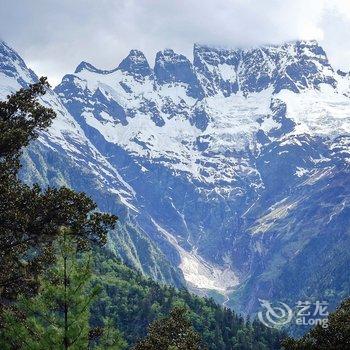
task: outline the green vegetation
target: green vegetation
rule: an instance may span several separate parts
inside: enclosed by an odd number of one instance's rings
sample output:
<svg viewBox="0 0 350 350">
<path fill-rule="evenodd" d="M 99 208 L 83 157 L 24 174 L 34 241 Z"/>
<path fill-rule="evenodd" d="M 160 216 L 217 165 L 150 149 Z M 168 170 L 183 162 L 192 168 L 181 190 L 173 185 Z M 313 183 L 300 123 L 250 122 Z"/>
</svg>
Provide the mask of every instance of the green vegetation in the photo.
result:
<svg viewBox="0 0 350 350">
<path fill-rule="evenodd" d="M 350 298 L 343 302 L 336 310 L 334 313 L 331 313 L 328 319 L 328 327 L 322 327 L 322 325 L 318 325 L 301 338 L 302 339 L 297 340 L 290 338 L 286 339 L 283 343 L 284 349 L 289 350 L 341 350 L 350 349 Z"/>
<path fill-rule="evenodd" d="M 63 229 L 60 235 L 54 243 L 53 248 L 56 261 L 42 276 L 39 293 L 33 298 L 21 296 L 18 301 L 4 312 L 3 327 L 0 339 L 0 348 L 5 350 L 16 349 L 69 349 L 73 350 L 86 349 L 93 344 L 95 349 L 123 349 L 125 344 L 118 332 L 107 327 L 92 329 L 89 324 L 91 303 L 98 297 L 100 287 L 91 288 L 90 281 L 92 275 L 90 266 L 91 260 L 91 254 L 80 254 L 79 259 L 77 245 L 67 229 Z"/>
<path fill-rule="evenodd" d="M 29 187 L 18 180 L 19 160 L 22 149 L 44 129 L 49 126 L 55 114 L 52 110 L 41 106 L 37 99 L 46 92 L 48 85 L 43 77 L 39 82 L 10 96 L 7 101 L 0 102 L 0 264 L 0 347 L 5 350 L 88 349 L 121 349 L 134 346 L 134 350 L 149 349 L 167 350 L 218 349 L 279 349 L 281 333 L 266 328 L 257 322 L 249 322 L 227 309 L 222 309 L 213 300 L 193 296 L 188 291 L 160 285 L 122 264 L 113 253 L 98 246 L 105 244 L 108 230 L 115 227 L 116 216 L 97 212 L 95 203 L 83 193 L 78 193 L 66 188 L 49 188 L 42 190 L 37 186 Z"/>
<path fill-rule="evenodd" d="M 188 309 L 187 315 L 196 332 L 202 337 L 203 343 L 208 349 L 218 350 L 245 349 L 279 349 L 283 335 L 277 331 L 267 328 L 257 321 L 245 322 L 244 318 L 227 309 L 223 309 L 211 299 L 202 298 L 189 293 L 186 289 L 178 290 L 168 285 L 160 285 L 156 282 L 129 268 L 119 261 L 108 251 L 99 249 L 94 254 L 94 285 L 99 285 L 103 288 L 97 302 L 92 306 L 92 324 L 96 326 L 100 325 L 100 319 L 107 316 L 111 317 L 130 345 L 134 345 L 136 341 L 144 338 L 147 334 L 147 327 L 157 319 L 165 317 L 170 314 L 172 309 L 176 307 L 184 307 Z"/>
<path fill-rule="evenodd" d="M 134 347 L 133 350 L 149 350 L 166 349 L 189 350 L 198 350 L 203 349 L 199 335 L 194 331 L 190 322 L 186 317 L 186 308 L 176 307 L 170 313 L 169 317 L 156 320 L 150 327 L 148 336 Z"/>
<path fill-rule="evenodd" d="M 8 101 L 0 101 L 0 262 L 1 266 L 0 275 L 0 344 L 2 349 L 86 349 L 92 333 L 89 323 L 89 308 L 97 290 L 87 293 L 84 288 L 88 286 L 91 268 L 77 257 L 95 245 L 106 243 L 108 231 L 115 227 L 116 216 L 97 212 L 95 203 L 83 193 L 78 193 L 66 188 L 48 188 L 44 191 L 37 186 L 30 187 L 19 181 L 17 175 L 20 168 L 19 159 L 23 149 L 30 141 L 38 136 L 38 132 L 48 127 L 55 116 L 54 111 L 41 105 L 37 99 L 44 94 L 49 86 L 45 78 L 41 78 L 39 82 L 17 92 L 8 97 Z M 100 340 L 108 344 L 114 344 L 108 336 L 111 332 L 100 332 Z"/>
<path fill-rule="evenodd" d="M 8 97 L 8 101 L 0 101 L 0 248 L 0 324 L 2 312 L 8 303 L 16 299 L 18 294 L 32 295 L 36 293 L 38 286 L 38 278 L 43 270 L 53 262 L 52 243 L 58 235 L 62 227 L 68 227 L 80 246 L 87 249 L 91 243 L 105 243 L 108 230 L 114 227 L 117 217 L 97 212 L 96 207 L 92 200 L 82 193 L 78 193 L 66 188 L 49 188 L 43 191 L 37 186 L 29 187 L 18 180 L 17 175 L 20 167 L 19 160 L 23 146 L 27 146 L 30 141 L 38 136 L 39 131 L 48 127 L 55 116 L 54 110 L 43 107 L 36 99 L 45 93 L 48 86 L 46 79 L 41 78 L 39 82 Z"/>
</svg>

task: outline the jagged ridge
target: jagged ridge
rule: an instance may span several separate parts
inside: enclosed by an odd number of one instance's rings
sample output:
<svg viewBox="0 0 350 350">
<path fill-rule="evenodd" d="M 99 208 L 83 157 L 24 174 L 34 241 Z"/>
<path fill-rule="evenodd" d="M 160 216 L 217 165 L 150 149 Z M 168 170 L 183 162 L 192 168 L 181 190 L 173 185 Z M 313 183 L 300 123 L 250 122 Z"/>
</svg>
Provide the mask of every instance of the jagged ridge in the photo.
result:
<svg viewBox="0 0 350 350">
<path fill-rule="evenodd" d="M 78 124 L 87 139 L 107 164 L 105 169 L 80 147 L 78 167 L 83 170 L 84 181 L 74 181 L 69 165 L 62 165 L 62 178 L 71 180 L 70 185 L 81 188 L 89 178 L 88 190 L 104 209 L 117 210 L 127 208 L 128 223 L 138 228 L 150 242 L 161 250 L 172 266 L 180 266 L 188 282 L 199 293 L 212 293 L 227 305 L 233 305 L 232 299 L 247 311 L 256 311 L 259 299 L 284 298 L 291 303 L 307 293 L 310 281 L 316 272 L 330 274 L 324 267 L 325 258 L 318 261 L 313 254 L 312 264 L 306 264 L 302 279 L 297 270 L 290 269 L 290 262 L 300 267 L 312 248 L 325 257 L 325 250 L 335 257 L 341 242 L 348 242 L 347 180 L 349 167 L 349 124 L 350 108 L 348 75 L 335 74 L 319 44 L 313 42 L 298 42 L 247 50 L 228 50 L 195 45 L 193 62 L 169 49 L 157 54 L 155 68 L 151 69 L 143 54 L 135 50 L 113 71 L 101 71 L 85 63 L 73 74 L 67 74 L 55 90 L 73 122 Z M 330 277 L 316 294 L 310 293 L 310 297 L 329 296 L 334 303 L 349 289 L 344 280 L 338 277 L 336 282 Z M 156 263 L 151 267 L 152 253 L 142 258 L 145 245 L 132 255 L 148 273 L 161 274 Z M 350 261 L 349 254 L 343 251 L 341 264 L 334 264 L 334 271 L 340 277 L 341 267 Z M 38 171 L 42 175 L 48 162 L 50 171 L 58 166 L 50 161 L 50 151 Z M 332 224 L 338 232 L 331 241 L 323 239 Z M 72 138 L 54 140 L 58 149 L 63 142 L 72 145 Z M 124 205 L 114 206 L 115 192 Z M 331 207 L 326 204 L 330 197 L 333 202 Z M 320 194 L 322 199 L 321 205 L 316 199 Z M 308 229 L 303 233 L 299 223 Z M 66 126 L 58 126 L 58 130 L 65 130 Z M 295 287 L 290 294 L 290 283 Z M 90 162 L 96 166 L 92 172 Z M 56 181 L 48 177 L 48 183 Z M 320 216 L 318 206 L 323 208 Z"/>
</svg>

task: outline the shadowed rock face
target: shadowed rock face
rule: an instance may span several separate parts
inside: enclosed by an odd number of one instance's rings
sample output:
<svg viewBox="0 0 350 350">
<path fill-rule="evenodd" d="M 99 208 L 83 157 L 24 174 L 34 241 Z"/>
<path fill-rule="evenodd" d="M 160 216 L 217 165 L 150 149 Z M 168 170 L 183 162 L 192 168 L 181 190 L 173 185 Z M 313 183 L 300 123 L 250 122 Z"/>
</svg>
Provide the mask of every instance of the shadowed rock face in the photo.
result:
<svg viewBox="0 0 350 350">
<path fill-rule="evenodd" d="M 187 94 L 192 97 L 200 99 L 204 96 L 203 92 L 196 75 L 192 64 L 185 56 L 175 53 L 172 49 L 168 49 L 157 53 L 156 57 L 154 70 L 157 81 L 160 85 L 168 84 L 172 84 L 176 83 L 188 85 Z"/>
<path fill-rule="evenodd" d="M 137 78 L 151 76 L 153 73 L 148 63 L 146 58 L 142 52 L 138 50 L 131 50 L 128 56 L 122 61 L 118 67 L 121 71 L 128 73 L 132 75 Z"/>
<path fill-rule="evenodd" d="M 33 79 L 36 77 L 32 70 L 28 69 L 25 64 L 22 58 L 4 42 L 0 40 L 0 70 L 3 77 L 2 84 L 2 88 L 5 89 L 10 86 L 15 86 L 21 87 L 26 85 L 26 81 Z"/>
<path fill-rule="evenodd" d="M 297 92 L 310 87 L 317 89 L 321 83 L 329 84 L 335 87 L 336 83 L 333 70 L 329 63 L 324 51 L 315 41 L 307 42 L 300 41 L 278 46 L 269 46 L 248 50 L 237 50 L 217 49 L 198 45 L 194 45 L 194 64 L 205 83 L 207 93 L 211 95 L 221 92 L 226 96 L 239 91 L 246 93 L 259 92 L 271 86 L 276 94 L 283 89 L 287 89 Z"/>
<path fill-rule="evenodd" d="M 38 181 L 44 185 L 65 183 L 79 190 L 87 191 L 97 202 L 101 209 L 120 214 L 123 228 L 111 235 L 111 245 L 124 260 L 160 280 L 181 285 L 181 270 L 192 291 L 213 295 L 227 306 L 235 306 L 246 312 L 255 312 L 258 306 L 258 298 L 294 302 L 306 296 L 335 303 L 349 291 L 346 269 L 350 261 L 350 253 L 345 248 L 349 242 L 349 200 L 350 122 L 349 75 L 334 73 L 321 47 L 315 41 L 305 42 L 301 41 L 277 46 L 231 50 L 195 45 L 193 64 L 184 56 L 168 49 L 158 53 L 152 70 L 142 52 L 133 49 L 114 71 L 100 70 L 83 61 L 73 74 L 67 74 L 45 102 L 56 107 L 61 119 L 27 152 L 22 176 L 29 182 Z M 7 47 L 0 51 L 1 67 L 17 67 L 18 55 Z M 16 68 L 11 79 L 16 82 L 21 75 L 24 85 L 33 79 L 24 64 L 23 72 Z M 0 78 L 0 91 L 4 91 L 8 80 Z M 1 68 L 2 77 L 9 77 L 7 68 Z"/>
</svg>

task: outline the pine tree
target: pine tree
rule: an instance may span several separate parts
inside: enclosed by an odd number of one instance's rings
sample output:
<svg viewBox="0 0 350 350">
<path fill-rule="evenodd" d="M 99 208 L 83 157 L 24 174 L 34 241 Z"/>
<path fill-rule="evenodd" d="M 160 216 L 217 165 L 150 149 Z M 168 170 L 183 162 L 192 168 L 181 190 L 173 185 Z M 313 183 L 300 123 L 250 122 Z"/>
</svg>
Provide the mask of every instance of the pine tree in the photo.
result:
<svg viewBox="0 0 350 350">
<path fill-rule="evenodd" d="M 102 349 L 122 349 L 125 345 L 120 334 L 109 324 L 107 328 L 91 329 L 89 325 L 91 304 L 99 294 L 99 287 L 92 288 L 90 281 L 92 276 L 91 267 L 91 254 L 79 252 L 77 244 L 67 228 L 62 228 L 60 236 L 53 246 L 56 257 L 56 262 L 47 272 L 42 279 L 39 295 L 32 299 L 22 297 L 12 310 L 5 313 L 4 329 L 1 335 L 0 348 L 5 350 L 16 349 L 41 350 L 50 349 L 78 350 L 90 348 L 90 344 L 95 344 L 93 348 Z"/>
<path fill-rule="evenodd" d="M 114 216 L 97 212 L 95 203 L 83 193 L 78 193 L 66 188 L 49 188 L 43 192 L 38 186 L 29 187 L 23 184 L 17 177 L 20 166 L 21 149 L 38 136 L 38 131 L 48 128 L 56 114 L 52 109 L 44 107 L 38 102 L 38 98 L 47 92 L 49 86 L 45 78 L 41 78 L 39 82 L 8 96 L 7 101 L 0 101 L 0 248 L 0 329 L 2 325 L 2 315 L 12 302 L 16 299 L 18 294 L 34 295 L 37 291 L 38 285 L 38 278 L 44 269 L 53 262 L 52 245 L 62 226 L 69 227 L 81 247 L 86 247 L 92 242 L 105 243 L 108 230 L 115 225 L 116 217 Z"/>
<path fill-rule="evenodd" d="M 121 350 L 126 348 L 127 344 L 123 337 L 121 332 L 114 326 L 112 321 L 109 317 L 104 320 L 104 327 L 99 329 L 98 337 L 90 336 L 90 345 L 92 349 L 99 350 Z M 93 331 L 89 333 L 91 334 L 95 330 L 91 330 Z"/>
<path fill-rule="evenodd" d="M 167 318 L 163 318 L 155 321 L 149 328 L 148 336 L 143 340 L 136 344 L 133 350 L 197 350 L 204 349 L 201 344 L 200 336 L 194 330 L 190 322 L 186 316 L 186 309 L 182 307 L 175 307 Z"/>
</svg>

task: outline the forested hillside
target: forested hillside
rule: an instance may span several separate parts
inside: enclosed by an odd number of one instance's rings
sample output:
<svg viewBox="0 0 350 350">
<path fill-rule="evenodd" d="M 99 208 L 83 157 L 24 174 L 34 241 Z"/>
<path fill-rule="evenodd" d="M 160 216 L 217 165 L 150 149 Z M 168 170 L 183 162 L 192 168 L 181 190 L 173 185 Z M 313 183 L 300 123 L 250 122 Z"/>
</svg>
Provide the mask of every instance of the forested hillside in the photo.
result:
<svg viewBox="0 0 350 350">
<path fill-rule="evenodd" d="M 177 290 L 171 286 L 161 285 L 124 265 L 105 250 L 99 250 L 95 255 L 94 271 L 95 275 L 94 282 L 101 285 L 103 289 L 98 301 L 92 307 L 92 324 L 98 325 L 101 317 L 108 316 L 112 318 L 119 330 L 123 332 L 124 337 L 129 344 L 134 344 L 137 339 L 142 338 L 146 335 L 148 325 L 156 319 L 168 315 L 174 306 L 186 306 L 189 310 L 189 317 L 195 329 L 201 336 L 205 345 L 211 350 L 252 349 L 280 349 L 280 341 L 283 335 L 275 330 L 267 328 L 257 321 L 245 321 L 244 318 L 229 309 L 224 309 L 211 299 L 203 298 L 194 295 L 185 290 Z"/>
</svg>

